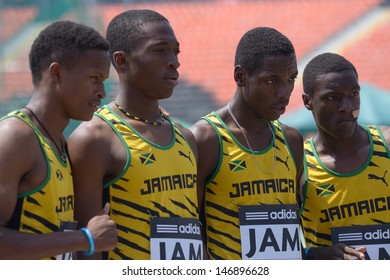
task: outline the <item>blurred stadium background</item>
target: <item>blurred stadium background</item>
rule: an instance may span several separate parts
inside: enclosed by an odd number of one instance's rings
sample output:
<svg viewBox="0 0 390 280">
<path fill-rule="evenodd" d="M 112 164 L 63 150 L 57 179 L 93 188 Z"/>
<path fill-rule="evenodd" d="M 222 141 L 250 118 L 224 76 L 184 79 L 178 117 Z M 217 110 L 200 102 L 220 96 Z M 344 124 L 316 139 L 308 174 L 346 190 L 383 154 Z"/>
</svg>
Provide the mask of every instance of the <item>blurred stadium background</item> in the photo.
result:
<svg viewBox="0 0 390 280">
<path fill-rule="evenodd" d="M 296 49 L 300 74 L 309 60 L 318 53 L 327 51 L 340 53 L 354 63 L 358 70 L 362 89 L 361 94 L 362 101 L 360 122 L 390 126 L 390 0 L 209 0 L 155 1 L 65 0 L 0 0 L 0 115 L 25 105 L 31 95 L 32 85 L 28 63 L 28 53 L 32 42 L 42 28 L 55 20 L 69 19 L 95 27 L 104 35 L 109 21 L 118 13 L 128 9 L 153 9 L 167 17 L 174 29 L 181 46 L 180 63 L 180 85 L 175 89 L 173 97 L 160 102 L 173 117 L 188 126 L 195 122 L 203 115 L 224 105 L 234 95 L 233 66 L 235 49 L 239 39 L 248 30 L 257 26 L 268 26 L 276 28 L 290 38 Z M 310 112 L 302 106 L 301 96 L 302 92 L 301 76 L 298 77 L 287 112 L 281 119 L 285 123 L 293 126 L 300 130 L 304 136 L 316 131 Z M 112 71 L 109 79 L 106 83 L 107 96 L 104 102 L 110 101 L 115 94 L 118 86 L 116 73 Z M 66 131 L 67 136 L 79 124 L 72 121 Z"/>
</svg>

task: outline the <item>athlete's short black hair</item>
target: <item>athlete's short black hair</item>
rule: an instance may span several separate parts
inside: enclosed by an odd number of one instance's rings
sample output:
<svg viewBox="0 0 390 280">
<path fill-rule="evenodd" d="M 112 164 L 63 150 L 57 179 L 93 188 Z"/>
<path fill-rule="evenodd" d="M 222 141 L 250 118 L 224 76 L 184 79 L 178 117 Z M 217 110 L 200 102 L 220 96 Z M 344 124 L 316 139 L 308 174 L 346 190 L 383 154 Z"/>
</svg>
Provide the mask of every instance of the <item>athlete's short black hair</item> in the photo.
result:
<svg viewBox="0 0 390 280">
<path fill-rule="evenodd" d="M 338 54 L 332 53 L 324 53 L 313 57 L 306 66 L 303 72 L 303 85 L 305 94 L 313 95 L 315 83 L 319 76 L 330 73 L 340 72 L 346 70 L 353 70 L 356 74 L 357 78 L 359 76 L 355 67 L 352 63 L 342 56 Z"/>
<path fill-rule="evenodd" d="M 58 62 L 63 66 L 68 68 L 73 66 L 74 62 L 82 59 L 82 55 L 87 51 L 92 50 L 99 50 L 108 51 L 109 45 L 106 39 L 94 29 L 88 26 L 70 21 L 56 21 L 48 26 L 40 32 L 38 36 L 34 41 L 30 49 L 29 58 L 30 68 L 32 75 L 32 79 L 34 86 L 38 86 L 42 78 L 42 72 L 49 67 L 52 62 Z"/>
<path fill-rule="evenodd" d="M 116 51 L 120 51 L 131 52 L 135 47 L 137 43 L 144 35 L 143 28 L 143 24 L 160 21 L 164 21 L 169 22 L 164 16 L 152 10 L 143 9 L 145 10 L 129 10 L 119 14 L 112 19 L 109 24 L 106 33 L 106 38 L 110 44 L 110 48 L 109 53 L 111 61 L 113 61 L 113 55 Z"/>
<path fill-rule="evenodd" d="M 260 67 L 262 62 L 265 57 L 274 56 L 296 54 L 292 43 L 287 37 L 275 29 L 268 27 L 257 27 L 246 32 L 240 40 L 236 49 L 235 62 L 235 66 L 240 65 L 251 75 L 256 69 Z"/>
</svg>

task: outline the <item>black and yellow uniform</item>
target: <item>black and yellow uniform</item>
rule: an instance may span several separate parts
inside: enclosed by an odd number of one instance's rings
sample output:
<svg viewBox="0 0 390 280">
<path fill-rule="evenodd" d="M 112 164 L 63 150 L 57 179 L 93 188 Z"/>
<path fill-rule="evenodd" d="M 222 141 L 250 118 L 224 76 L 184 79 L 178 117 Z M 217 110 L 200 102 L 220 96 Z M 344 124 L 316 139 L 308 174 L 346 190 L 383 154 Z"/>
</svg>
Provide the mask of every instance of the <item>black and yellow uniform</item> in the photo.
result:
<svg viewBox="0 0 390 280">
<path fill-rule="evenodd" d="M 205 197 L 205 210 L 207 229 L 207 245 L 208 253 L 211 259 L 226 259 L 233 260 L 242 258 L 242 252 L 240 234 L 239 207 L 250 205 L 282 205 L 287 204 L 296 205 L 296 165 L 286 140 L 281 124 L 277 121 L 270 122 L 275 136 L 268 147 L 261 151 L 252 152 L 240 144 L 225 124 L 216 113 L 213 112 L 203 118 L 211 124 L 218 134 L 220 145 L 220 157 L 218 165 L 214 173 L 206 182 Z"/>
<path fill-rule="evenodd" d="M 140 134 L 129 124 L 106 105 L 95 114 L 109 124 L 123 144 L 127 153 L 127 162 L 120 175 L 104 185 L 104 197 L 110 202 L 111 212 L 111 217 L 117 224 L 119 242 L 113 251 L 108 252 L 108 259 L 151 259 L 150 232 L 150 220 L 154 217 L 187 218 L 193 218 L 198 219 L 198 215 L 196 187 L 196 174 L 197 170 L 196 159 L 190 146 L 177 127 L 168 119 L 171 124 L 173 137 L 171 143 L 166 146 L 155 145 Z"/>
<path fill-rule="evenodd" d="M 303 202 L 301 214 L 306 246 L 328 246 L 332 245 L 331 229 L 337 227 L 343 227 L 355 225 L 373 225 L 390 223 L 390 176 L 389 172 L 390 166 L 390 153 L 386 142 L 383 137 L 379 128 L 375 126 L 364 126 L 369 137 L 370 145 L 370 152 L 365 165 L 355 172 L 344 174 L 337 173 L 327 168 L 320 159 L 316 151 L 312 138 L 305 141 L 304 147 L 305 155 L 305 168 L 306 180 L 303 192 Z"/>
<path fill-rule="evenodd" d="M 42 184 L 28 192 L 19 194 L 16 207 L 7 227 L 23 232 L 38 234 L 46 234 L 59 231 L 61 230 L 61 222 L 74 222 L 74 191 L 71 170 L 68 162 L 62 162 L 55 152 L 54 149 L 33 123 L 30 118 L 21 111 L 15 111 L 6 115 L 2 119 L 14 117 L 18 118 L 23 121 L 33 129 L 41 146 L 42 152 L 46 160 L 47 172 L 46 178 Z"/>
</svg>

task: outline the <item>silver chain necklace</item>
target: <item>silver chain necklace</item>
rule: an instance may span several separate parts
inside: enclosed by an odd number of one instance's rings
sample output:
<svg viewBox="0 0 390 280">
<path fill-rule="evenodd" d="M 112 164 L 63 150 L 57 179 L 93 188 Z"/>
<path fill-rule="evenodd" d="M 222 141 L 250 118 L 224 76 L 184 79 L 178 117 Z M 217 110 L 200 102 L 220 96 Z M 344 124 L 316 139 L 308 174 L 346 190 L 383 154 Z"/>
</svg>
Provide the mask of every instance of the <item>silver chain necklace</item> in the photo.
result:
<svg viewBox="0 0 390 280">
<path fill-rule="evenodd" d="M 25 106 L 24 108 L 26 108 L 32 115 L 37 121 L 39 124 L 49 137 L 51 141 L 55 146 L 60 154 L 60 159 L 64 162 L 66 163 L 67 159 L 67 155 L 65 147 L 60 137 L 60 140 L 59 138 L 61 148 L 58 146 L 56 142 L 52 136 L 40 120 L 36 115 L 29 107 Z"/>
<path fill-rule="evenodd" d="M 229 102 L 227 107 L 230 115 L 237 126 L 240 130 L 243 135 L 246 142 L 251 152 L 257 166 L 260 171 L 264 173 L 269 174 L 273 172 L 276 166 L 276 150 L 275 135 L 273 130 L 270 124 L 270 122 L 267 122 L 271 133 L 271 139 L 273 142 L 273 149 L 274 153 L 273 160 L 273 165 L 271 169 L 272 170 L 267 171 L 263 170 L 260 165 L 256 158 L 254 151 L 251 146 L 249 142 L 248 138 L 244 130 L 238 122 L 234 115 L 233 115 L 230 102 Z"/>
</svg>

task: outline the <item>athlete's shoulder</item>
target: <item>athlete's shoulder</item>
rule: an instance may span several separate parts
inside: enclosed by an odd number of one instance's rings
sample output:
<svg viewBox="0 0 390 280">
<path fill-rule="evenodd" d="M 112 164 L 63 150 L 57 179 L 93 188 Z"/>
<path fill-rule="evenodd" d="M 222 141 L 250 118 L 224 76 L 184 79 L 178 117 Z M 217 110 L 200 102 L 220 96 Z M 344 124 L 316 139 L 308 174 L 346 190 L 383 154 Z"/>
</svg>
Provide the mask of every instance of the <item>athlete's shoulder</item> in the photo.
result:
<svg viewBox="0 0 390 280">
<path fill-rule="evenodd" d="M 196 140 L 196 141 L 200 142 L 217 140 L 218 139 L 218 135 L 215 127 L 208 121 L 204 119 L 201 119 L 198 121 L 189 128 L 193 134 Z"/>
<path fill-rule="evenodd" d="M 299 146 L 303 146 L 303 137 L 301 133 L 296 129 L 292 127 L 279 122 L 280 125 L 284 132 L 284 134 L 289 145 Z"/>
<path fill-rule="evenodd" d="M 287 143 L 290 148 L 296 164 L 297 168 L 297 174 L 300 175 L 303 169 L 303 153 L 304 155 L 303 148 L 304 142 L 301 133 L 296 129 L 290 126 L 280 123 L 282 128 L 283 128 Z"/>
<path fill-rule="evenodd" d="M 390 126 L 379 126 L 379 130 L 380 129 L 382 134 L 385 141 L 387 142 L 388 146 L 390 146 Z"/>
<path fill-rule="evenodd" d="M 4 172 L 8 172 L 11 170 L 22 170 L 27 173 L 34 169 L 41 158 L 42 152 L 37 134 L 26 122 L 18 118 L 12 117 L 0 121 L 0 163 L 4 163 Z"/>
<path fill-rule="evenodd" d="M 108 144 L 112 142 L 112 137 L 115 136 L 110 126 L 100 118 L 98 116 L 94 115 L 90 121 L 82 122 L 70 135 L 68 141 L 68 145 L 70 148 L 75 147 L 93 148 L 97 149 L 103 145 L 103 146 Z"/>
<path fill-rule="evenodd" d="M 28 144 L 32 140 L 36 138 L 36 133 L 28 123 L 17 117 L 8 117 L 0 121 L 0 134 L 2 135 L 1 139 L 3 140 L 10 139 L 13 144 L 23 143 Z"/>
</svg>

